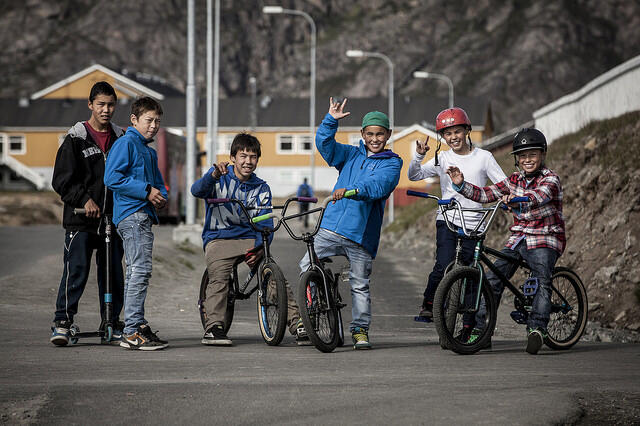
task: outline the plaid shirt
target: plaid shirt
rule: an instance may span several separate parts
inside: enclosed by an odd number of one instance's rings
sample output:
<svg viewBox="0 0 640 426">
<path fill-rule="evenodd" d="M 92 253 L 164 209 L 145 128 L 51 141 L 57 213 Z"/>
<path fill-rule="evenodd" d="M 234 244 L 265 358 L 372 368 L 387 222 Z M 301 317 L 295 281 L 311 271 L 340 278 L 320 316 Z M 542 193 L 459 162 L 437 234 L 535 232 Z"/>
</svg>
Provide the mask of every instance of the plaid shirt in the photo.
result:
<svg viewBox="0 0 640 426">
<path fill-rule="evenodd" d="M 512 249 L 525 237 L 527 249 L 542 248 L 550 248 L 562 254 L 566 245 L 565 226 L 562 214 L 562 203 L 563 193 L 559 178 L 554 172 L 544 166 L 529 184 L 525 178 L 524 173 L 520 172 L 515 172 L 508 178 L 496 184 L 481 188 L 465 181 L 458 191 L 466 197 L 481 203 L 488 203 L 500 199 L 503 195 L 512 194 L 517 197 L 525 196 L 529 198 L 530 203 L 522 203 L 519 211 L 514 210 L 514 224 L 510 229 L 512 233 L 505 246 Z"/>
</svg>

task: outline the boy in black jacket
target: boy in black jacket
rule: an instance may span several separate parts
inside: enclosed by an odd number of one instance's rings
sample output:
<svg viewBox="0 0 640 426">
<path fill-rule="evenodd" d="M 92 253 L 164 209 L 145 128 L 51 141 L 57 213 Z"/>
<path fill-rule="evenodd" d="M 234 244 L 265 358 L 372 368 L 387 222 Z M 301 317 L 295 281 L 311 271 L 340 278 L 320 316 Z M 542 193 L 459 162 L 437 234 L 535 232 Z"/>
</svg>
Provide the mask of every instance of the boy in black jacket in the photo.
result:
<svg viewBox="0 0 640 426">
<path fill-rule="evenodd" d="M 92 114 L 88 121 L 76 123 L 68 132 L 57 153 L 52 182 L 53 189 L 59 194 L 64 203 L 63 226 L 66 230 L 64 246 L 64 267 L 58 293 L 54 323 L 50 340 L 54 345 L 63 346 L 69 343 L 69 335 L 74 316 L 77 312 L 79 300 L 87 283 L 93 249 L 97 252 L 98 281 L 101 315 L 104 307 L 106 255 L 104 238 L 100 233 L 104 231 L 103 216 L 112 213 L 113 206 L 112 193 L 104 187 L 103 178 L 107 153 L 117 138 L 123 134 L 123 130 L 111 122 L 117 99 L 115 91 L 111 85 L 105 82 L 98 82 L 92 88 L 87 102 Z M 112 236 L 113 287 L 113 300 L 114 342 L 118 343 L 123 324 L 117 321 L 123 304 L 124 281 L 122 266 L 123 249 L 120 237 L 113 231 Z M 74 214 L 74 208 L 84 208 L 87 214 Z"/>
</svg>

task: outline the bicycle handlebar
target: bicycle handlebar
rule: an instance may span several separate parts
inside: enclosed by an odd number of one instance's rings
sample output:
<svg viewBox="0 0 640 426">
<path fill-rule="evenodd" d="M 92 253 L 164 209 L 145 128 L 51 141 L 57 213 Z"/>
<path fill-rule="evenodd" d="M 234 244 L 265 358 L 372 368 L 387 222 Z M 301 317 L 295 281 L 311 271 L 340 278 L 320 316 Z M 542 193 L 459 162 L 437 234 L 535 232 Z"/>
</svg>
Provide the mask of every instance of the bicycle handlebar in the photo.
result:
<svg viewBox="0 0 640 426">
<path fill-rule="evenodd" d="M 315 197 L 297 197 L 297 201 L 300 202 L 311 203 L 315 203 L 319 200 Z"/>
<path fill-rule="evenodd" d="M 84 214 L 86 213 L 86 209 L 82 208 L 74 208 L 73 211 L 74 214 Z"/>
<path fill-rule="evenodd" d="M 474 208 L 464 208 L 455 198 L 449 199 L 441 199 L 438 197 L 427 193 L 411 190 L 407 190 L 407 195 L 437 200 L 438 207 L 443 215 L 447 226 L 453 233 L 462 233 L 468 237 L 481 237 L 485 235 L 492 222 L 498 208 L 501 207 L 506 210 L 508 208 L 501 199 L 494 205 L 490 207 Z M 464 213 L 466 212 L 482 213 L 482 217 L 478 222 L 474 229 L 468 230 L 465 222 Z M 457 213 L 460 217 L 461 227 L 459 228 L 452 223 L 452 219 L 445 213 L 449 210 L 454 210 L 454 218 Z M 509 203 L 529 202 L 529 197 L 514 197 Z M 486 223 L 484 230 L 480 230 L 481 226 Z"/>
</svg>

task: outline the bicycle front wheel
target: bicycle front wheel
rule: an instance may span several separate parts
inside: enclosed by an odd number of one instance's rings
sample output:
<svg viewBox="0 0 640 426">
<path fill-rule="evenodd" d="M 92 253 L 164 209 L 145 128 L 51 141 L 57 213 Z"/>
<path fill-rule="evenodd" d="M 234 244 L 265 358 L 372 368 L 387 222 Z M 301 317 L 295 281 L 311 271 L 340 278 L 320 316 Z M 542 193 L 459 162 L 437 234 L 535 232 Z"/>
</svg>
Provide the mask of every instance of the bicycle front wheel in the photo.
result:
<svg viewBox="0 0 640 426">
<path fill-rule="evenodd" d="M 568 268 L 556 267 L 552 279 L 550 320 L 547 329 L 548 336 L 545 340 L 545 344 L 552 349 L 561 350 L 569 349 L 579 341 L 585 329 L 587 321 L 587 296 L 585 288 L 577 274 Z"/>
<path fill-rule="evenodd" d="M 261 269 L 261 290 L 258 295 L 257 300 L 258 320 L 262 337 L 267 344 L 273 346 L 277 345 L 282 341 L 285 331 L 287 319 L 287 295 L 285 278 L 279 267 L 274 263 L 266 263 Z"/>
<path fill-rule="evenodd" d="M 206 293 L 209 282 L 208 272 L 205 268 L 201 281 L 198 303 L 198 307 L 201 321 L 203 327 L 206 332 L 206 325 L 207 317 L 203 302 L 206 300 Z M 224 330 L 226 334 L 229 330 L 234 316 L 235 296 L 233 286 L 233 282 L 230 278 L 229 283 L 229 291 L 227 299 L 227 307 L 224 319 Z"/>
<path fill-rule="evenodd" d="M 310 340 L 315 346 L 319 350 L 323 352 L 330 352 L 334 350 L 338 343 L 339 338 L 337 308 L 331 291 L 326 291 L 322 275 L 316 271 L 307 271 L 300 278 L 298 290 L 298 303 L 302 320 Z"/>
<path fill-rule="evenodd" d="M 442 280 L 438 286 L 434 300 L 434 323 L 441 341 L 441 346 L 448 348 L 459 354 L 472 354 L 477 352 L 487 344 L 495 328 L 497 307 L 490 287 L 485 278 L 481 284 L 479 269 L 465 266 L 460 266 L 450 271 Z M 484 324 L 476 324 L 477 315 L 480 310 L 484 313 Z M 480 334 L 471 338 L 471 331 L 474 327 Z"/>
</svg>

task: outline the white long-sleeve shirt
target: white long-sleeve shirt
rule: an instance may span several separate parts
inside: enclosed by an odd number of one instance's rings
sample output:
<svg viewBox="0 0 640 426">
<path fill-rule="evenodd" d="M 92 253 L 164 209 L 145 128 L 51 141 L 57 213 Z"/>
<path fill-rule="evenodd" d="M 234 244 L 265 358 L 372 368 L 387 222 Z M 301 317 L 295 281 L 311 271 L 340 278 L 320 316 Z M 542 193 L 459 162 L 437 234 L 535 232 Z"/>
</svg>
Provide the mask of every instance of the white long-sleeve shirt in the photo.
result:
<svg viewBox="0 0 640 426">
<path fill-rule="evenodd" d="M 435 166 L 435 162 L 433 158 L 421 166 L 424 156 L 414 152 L 413 158 L 409 165 L 408 176 L 411 181 L 416 181 L 439 176 L 442 195 L 442 199 L 456 198 L 464 208 L 481 208 L 481 204 L 466 198 L 453 189 L 451 180 L 446 171 L 451 166 L 456 166 L 463 172 L 465 181 L 470 182 L 479 187 L 485 186 L 489 178 L 494 184 L 507 178 L 493 156 L 489 151 L 475 147 L 468 155 L 459 155 L 450 150 L 438 153 L 439 166 Z M 482 216 L 478 213 L 467 212 L 464 216 L 467 230 L 473 230 Z M 462 226 L 459 216 L 452 210 L 447 212 L 448 218 L 457 226 Z M 445 220 L 438 208 L 436 220 Z"/>
</svg>

